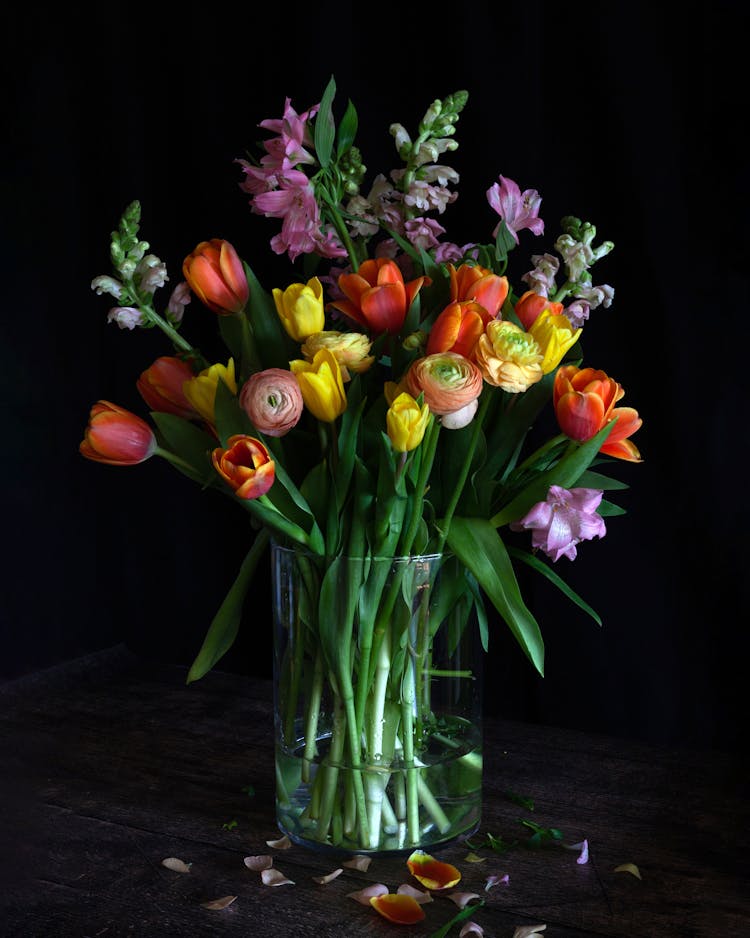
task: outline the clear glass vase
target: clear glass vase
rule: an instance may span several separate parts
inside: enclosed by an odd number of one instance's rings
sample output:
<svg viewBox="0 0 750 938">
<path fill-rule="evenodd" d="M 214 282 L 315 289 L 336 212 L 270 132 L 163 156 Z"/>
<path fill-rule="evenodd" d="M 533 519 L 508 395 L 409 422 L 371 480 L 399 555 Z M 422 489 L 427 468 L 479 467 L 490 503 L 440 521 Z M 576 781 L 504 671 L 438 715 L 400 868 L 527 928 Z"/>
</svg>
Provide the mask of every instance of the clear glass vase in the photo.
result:
<svg viewBox="0 0 750 938">
<path fill-rule="evenodd" d="M 399 853 L 443 845 L 477 830 L 481 815 L 482 769 L 482 650 L 467 577 L 454 558 L 435 555 L 388 558 L 322 557 L 272 544 L 272 596 L 274 624 L 275 751 L 278 825 L 293 841 L 315 849 L 363 853 Z"/>
</svg>

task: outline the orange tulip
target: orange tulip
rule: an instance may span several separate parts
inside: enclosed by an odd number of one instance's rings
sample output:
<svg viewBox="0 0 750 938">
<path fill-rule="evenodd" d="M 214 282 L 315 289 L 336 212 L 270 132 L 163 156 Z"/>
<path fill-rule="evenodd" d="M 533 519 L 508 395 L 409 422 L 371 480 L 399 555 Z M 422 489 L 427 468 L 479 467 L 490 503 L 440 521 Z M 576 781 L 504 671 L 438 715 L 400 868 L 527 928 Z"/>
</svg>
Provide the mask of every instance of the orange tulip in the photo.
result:
<svg viewBox="0 0 750 938">
<path fill-rule="evenodd" d="M 392 335 L 398 334 L 402 327 L 408 310 L 423 284 L 430 285 L 431 279 L 423 276 L 405 283 L 400 269 L 394 261 L 386 258 L 364 260 L 356 273 L 342 274 L 338 279 L 338 285 L 346 298 L 333 301 L 329 305 L 352 319 L 376 336 L 386 332 Z"/>
<path fill-rule="evenodd" d="M 514 310 L 525 331 L 529 332 L 531 327 L 544 309 L 549 309 L 552 315 L 560 315 L 563 311 L 564 307 L 562 303 L 554 302 L 532 290 L 527 290 L 519 299 L 514 306 Z"/>
<path fill-rule="evenodd" d="M 450 296 L 452 301 L 460 301 L 473 300 L 482 305 L 488 313 L 490 318 L 494 318 L 498 315 L 509 292 L 509 282 L 507 277 L 497 275 L 485 268 L 478 265 L 463 264 L 457 269 L 449 263 L 450 285 Z"/>
<path fill-rule="evenodd" d="M 168 413 L 186 418 L 197 416 L 195 411 L 183 393 L 183 384 L 194 377 L 194 373 L 188 364 L 179 358 L 168 356 L 164 356 L 157 359 L 149 368 L 142 372 L 136 384 L 139 393 L 151 410 L 163 413 Z"/>
<path fill-rule="evenodd" d="M 157 448 L 155 436 L 152 430 L 144 420 L 136 415 L 105 400 L 100 400 L 91 408 L 89 420 L 84 439 L 79 446 L 80 453 L 86 458 L 103 463 L 122 466 L 139 464 L 152 456 Z"/>
<path fill-rule="evenodd" d="M 599 452 L 628 461 L 641 462 L 641 457 L 637 448 L 628 438 L 640 428 L 642 421 L 637 411 L 629 407 L 614 407 L 624 395 L 623 387 L 602 371 L 589 368 L 580 369 L 574 365 L 560 367 L 555 377 L 553 392 L 553 403 L 560 428 L 569 438 L 583 442 L 591 438 L 600 430 L 615 419 L 616 423 Z"/>
<path fill-rule="evenodd" d="M 485 326 L 493 318 L 482 304 L 474 301 L 453 301 L 442 311 L 435 321 L 430 332 L 426 348 L 426 355 L 447 351 L 452 351 L 470 358 L 476 343 L 485 330 Z"/>
<path fill-rule="evenodd" d="M 228 438 L 228 449 L 219 448 L 213 449 L 212 460 L 215 469 L 230 486 L 239 498 L 254 499 L 264 495 L 271 487 L 275 478 L 275 464 L 265 446 L 256 438 L 240 434 Z"/>
<path fill-rule="evenodd" d="M 200 242 L 191 254 L 186 257 L 183 263 L 183 274 L 190 288 L 209 309 L 220 315 L 230 315 L 241 312 L 246 306 L 249 296 L 249 288 L 243 264 L 232 245 L 227 241 L 220 239 Z"/>
</svg>

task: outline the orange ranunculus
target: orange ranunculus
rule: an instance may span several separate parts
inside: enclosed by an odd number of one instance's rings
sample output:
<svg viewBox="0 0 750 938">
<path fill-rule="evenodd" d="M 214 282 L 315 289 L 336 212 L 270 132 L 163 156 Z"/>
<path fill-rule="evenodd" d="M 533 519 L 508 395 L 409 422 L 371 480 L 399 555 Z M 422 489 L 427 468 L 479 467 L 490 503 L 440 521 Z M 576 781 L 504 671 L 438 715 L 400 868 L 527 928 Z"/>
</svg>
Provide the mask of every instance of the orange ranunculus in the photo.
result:
<svg viewBox="0 0 750 938">
<path fill-rule="evenodd" d="M 392 335 L 398 334 L 402 327 L 409 308 L 423 284 L 431 284 L 430 278 L 422 276 L 405 283 L 400 268 L 392 259 L 382 258 L 364 260 L 356 273 L 342 274 L 338 279 L 338 285 L 346 298 L 332 301 L 329 306 L 342 312 L 375 335 L 387 332 Z"/>
<path fill-rule="evenodd" d="M 451 350 L 470 359 L 477 340 L 484 332 L 486 324 L 493 319 L 485 307 L 476 301 L 453 301 L 439 314 L 431 329 L 426 348 L 427 355 Z"/>
<path fill-rule="evenodd" d="M 212 453 L 212 460 L 214 467 L 230 486 L 239 498 L 254 499 L 264 495 L 271 487 L 275 478 L 275 464 L 265 446 L 255 438 L 241 433 L 228 438 L 228 448 L 215 448 Z"/>
<path fill-rule="evenodd" d="M 488 269 L 478 265 L 462 264 L 456 269 L 453 264 L 449 264 L 451 301 L 462 301 L 473 300 L 483 306 L 491 318 L 495 318 L 499 313 L 509 292 L 509 282 L 507 277 L 497 275 Z"/>
<path fill-rule="evenodd" d="M 241 312 L 246 306 L 249 296 L 249 287 L 242 262 L 233 246 L 227 241 L 220 239 L 200 242 L 183 263 L 183 274 L 190 288 L 209 309 L 220 315 L 230 315 Z"/>
<path fill-rule="evenodd" d="M 514 310 L 525 331 L 529 332 L 530 328 L 544 309 L 549 309 L 552 315 L 562 314 L 564 307 L 562 303 L 554 302 L 532 290 L 527 290 L 519 299 L 514 306 Z"/>
<path fill-rule="evenodd" d="M 620 384 L 603 372 L 590 367 L 581 369 L 574 365 L 568 365 L 560 368 L 556 374 L 553 389 L 553 403 L 560 428 L 570 438 L 583 442 L 593 437 L 596 433 L 613 420 L 617 421 L 599 452 L 628 461 L 641 462 L 641 457 L 637 448 L 628 438 L 640 428 L 642 421 L 637 411 L 629 407 L 614 407 L 625 394 Z"/>
<path fill-rule="evenodd" d="M 122 466 L 135 465 L 144 461 L 153 455 L 157 447 L 155 436 L 152 430 L 144 420 L 131 412 L 105 400 L 99 400 L 91 409 L 84 440 L 79 444 L 79 452 L 88 459 L 103 463 Z"/>
<path fill-rule="evenodd" d="M 142 372 L 136 384 L 138 390 L 146 404 L 154 411 L 172 414 L 186 418 L 197 417 L 196 412 L 183 393 L 183 384 L 195 376 L 193 371 L 184 360 L 172 356 L 161 356 L 149 368 Z"/>
<path fill-rule="evenodd" d="M 433 414 L 440 415 L 450 414 L 462 409 L 479 397 L 483 388 L 483 377 L 477 365 L 460 354 L 453 352 L 443 352 L 423 357 L 412 363 L 403 382 L 405 390 L 416 400 L 420 393 L 424 393 L 424 400 Z"/>
</svg>

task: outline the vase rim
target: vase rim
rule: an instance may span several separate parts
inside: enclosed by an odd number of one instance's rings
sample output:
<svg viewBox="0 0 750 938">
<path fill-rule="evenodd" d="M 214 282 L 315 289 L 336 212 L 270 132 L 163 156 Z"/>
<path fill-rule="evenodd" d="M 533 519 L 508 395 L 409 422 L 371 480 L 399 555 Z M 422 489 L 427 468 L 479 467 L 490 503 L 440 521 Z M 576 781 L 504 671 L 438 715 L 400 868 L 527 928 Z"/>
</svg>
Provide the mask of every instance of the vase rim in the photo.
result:
<svg viewBox="0 0 750 938">
<path fill-rule="evenodd" d="M 358 555 L 340 551 L 330 555 L 337 557 L 347 557 L 357 560 L 383 561 L 396 562 L 420 560 L 418 561 L 436 561 L 442 559 L 446 554 L 439 552 L 435 552 L 408 554 L 372 554 Z M 292 555 L 299 554 L 317 557 L 322 557 L 326 556 L 300 546 L 289 546 L 279 543 L 272 539 L 270 543 L 272 551 L 281 552 Z"/>
</svg>

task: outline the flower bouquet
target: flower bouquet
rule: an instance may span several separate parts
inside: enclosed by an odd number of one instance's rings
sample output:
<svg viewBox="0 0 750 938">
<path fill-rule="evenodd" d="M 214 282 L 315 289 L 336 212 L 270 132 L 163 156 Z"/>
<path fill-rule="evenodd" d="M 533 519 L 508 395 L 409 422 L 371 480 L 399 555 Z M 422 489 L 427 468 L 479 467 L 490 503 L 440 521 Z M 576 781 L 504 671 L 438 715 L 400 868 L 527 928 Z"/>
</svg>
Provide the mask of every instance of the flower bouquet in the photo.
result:
<svg viewBox="0 0 750 938">
<path fill-rule="evenodd" d="M 142 372 L 136 383 L 152 422 L 102 399 L 93 406 L 80 451 L 87 459 L 129 466 L 159 455 L 197 484 L 230 497 L 248 514 L 248 553 L 193 662 L 187 681 L 199 679 L 228 651 L 240 627 L 243 600 L 261 559 L 271 553 L 275 642 L 277 813 L 280 828 L 300 843 L 358 851 L 410 850 L 474 831 L 480 822 L 481 702 L 476 644 L 487 650 L 491 610 L 506 624 L 535 669 L 543 675 L 544 644 L 538 624 L 523 600 L 516 573 L 519 564 L 530 567 L 599 621 L 599 617 L 553 567 L 563 557 L 574 560 L 579 543 L 605 535 L 605 517 L 623 512 L 602 495 L 625 486 L 596 469 L 601 464 L 642 459 L 631 438 L 642 422 L 636 410 L 620 405 L 623 387 L 603 371 L 583 364 L 580 338 L 592 311 L 613 301 L 613 288 L 593 285 L 591 267 L 613 248 L 590 223 L 566 216 L 551 251 L 535 254 L 514 273 L 510 266 L 521 237 L 544 235 L 540 195 L 501 175 L 487 190 L 486 241 L 459 245 L 449 242 L 439 219 L 456 199 L 457 172 L 441 160 L 457 148 L 455 128 L 469 95 L 462 91 L 431 103 L 413 135 L 398 123 L 390 126 L 400 166 L 364 185 L 367 171 L 355 142 L 359 115 L 350 101 L 338 121 L 334 115 L 336 84 L 332 77 L 318 104 L 299 114 L 287 98 L 282 117 L 260 123 L 269 134 L 258 160 L 237 159 L 252 213 L 281 221 L 270 248 L 303 265 L 306 273 L 268 291 L 232 243 L 216 238 L 199 243 L 184 259 L 181 279 L 159 312 L 155 296 L 168 280 L 166 266 L 140 237 L 140 204 L 129 204 L 111 238 L 112 274 L 94 278 L 92 288 L 116 299 L 108 318 L 122 329 L 159 327 L 172 347 Z M 214 315 L 225 351 L 207 356 L 182 333 L 185 310 L 193 296 Z M 545 420 L 557 421 L 555 432 L 531 442 Z"/>
</svg>

